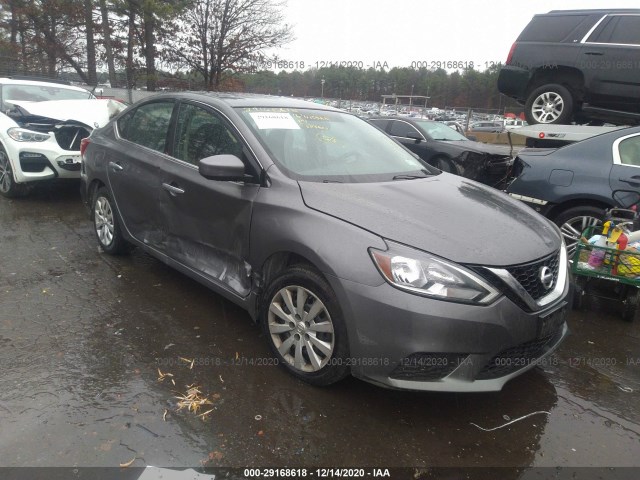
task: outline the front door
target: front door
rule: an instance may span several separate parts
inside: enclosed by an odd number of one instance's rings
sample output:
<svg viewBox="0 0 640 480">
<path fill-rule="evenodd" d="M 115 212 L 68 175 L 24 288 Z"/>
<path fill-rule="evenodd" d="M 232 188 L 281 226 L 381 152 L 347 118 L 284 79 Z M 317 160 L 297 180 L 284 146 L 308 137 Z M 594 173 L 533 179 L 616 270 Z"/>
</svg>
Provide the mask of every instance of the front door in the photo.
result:
<svg viewBox="0 0 640 480">
<path fill-rule="evenodd" d="M 208 180 L 198 173 L 198 161 L 209 156 L 224 154 L 233 154 L 245 161 L 247 173 L 252 173 L 253 164 L 249 162 L 249 155 L 238 134 L 222 116 L 213 110 L 200 104 L 184 102 L 180 104 L 176 122 L 172 153 L 173 160 L 163 163 L 160 208 L 166 212 L 168 231 L 167 253 L 170 257 L 218 285 L 242 297 L 250 293 L 250 269 L 245 260 L 249 255 L 249 237 L 253 202 L 259 189 L 259 183 Z"/>
</svg>

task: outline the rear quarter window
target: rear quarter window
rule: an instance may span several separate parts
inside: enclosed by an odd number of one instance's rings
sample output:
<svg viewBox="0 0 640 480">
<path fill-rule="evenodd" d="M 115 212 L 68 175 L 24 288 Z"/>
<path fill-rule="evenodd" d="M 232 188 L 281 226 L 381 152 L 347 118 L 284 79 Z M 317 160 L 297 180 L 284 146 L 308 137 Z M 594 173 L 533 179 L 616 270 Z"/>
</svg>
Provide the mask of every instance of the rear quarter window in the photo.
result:
<svg viewBox="0 0 640 480">
<path fill-rule="evenodd" d="M 517 42 L 560 42 L 570 37 L 588 17 L 587 15 L 548 15 L 543 16 L 535 16 L 518 38 Z"/>
</svg>

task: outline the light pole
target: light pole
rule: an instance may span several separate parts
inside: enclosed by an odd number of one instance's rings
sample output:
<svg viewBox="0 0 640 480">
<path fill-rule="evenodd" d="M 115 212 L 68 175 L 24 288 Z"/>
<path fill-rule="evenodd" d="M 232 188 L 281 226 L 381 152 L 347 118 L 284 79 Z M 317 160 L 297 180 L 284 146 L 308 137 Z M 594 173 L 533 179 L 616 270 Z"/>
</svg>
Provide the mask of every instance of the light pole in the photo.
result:
<svg viewBox="0 0 640 480">
<path fill-rule="evenodd" d="M 324 99 L 324 88 L 325 80 L 324 75 L 321 80 L 321 98 Z"/>
</svg>

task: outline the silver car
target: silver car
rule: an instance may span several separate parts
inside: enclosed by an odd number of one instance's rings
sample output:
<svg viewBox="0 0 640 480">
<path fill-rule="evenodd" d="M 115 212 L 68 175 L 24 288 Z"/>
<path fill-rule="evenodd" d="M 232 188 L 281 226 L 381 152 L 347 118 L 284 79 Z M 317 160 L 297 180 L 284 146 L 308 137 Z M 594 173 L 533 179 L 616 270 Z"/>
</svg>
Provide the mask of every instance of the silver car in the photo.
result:
<svg viewBox="0 0 640 480">
<path fill-rule="evenodd" d="M 498 191 L 431 167 L 378 129 L 349 113 L 299 100 L 245 95 L 181 93 L 156 96 L 138 103 L 83 141 L 83 196 L 90 211 L 99 244 L 106 253 L 119 254 L 135 245 L 246 309 L 263 330 L 277 362 L 296 377 L 315 385 L 328 385 L 350 374 L 385 387 L 418 390 L 465 391 L 499 391 L 507 381 L 538 364 L 558 346 L 566 334 L 567 258 L 559 228 L 524 205 Z"/>
</svg>

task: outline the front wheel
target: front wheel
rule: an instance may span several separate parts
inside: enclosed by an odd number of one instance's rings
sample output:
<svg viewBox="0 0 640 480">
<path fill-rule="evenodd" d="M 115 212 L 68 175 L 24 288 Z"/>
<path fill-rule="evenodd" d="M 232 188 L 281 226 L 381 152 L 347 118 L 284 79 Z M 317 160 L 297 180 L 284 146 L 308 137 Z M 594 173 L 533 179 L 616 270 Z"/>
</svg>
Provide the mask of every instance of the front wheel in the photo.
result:
<svg viewBox="0 0 640 480">
<path fill-rule="evenodd" d="M 114 204 L 111 195 L 104 186 L 96 192 L 93 203 L 93 215 L 94 227 L 99 244 L 105 252 L 112 255 L 116 255 L 126 253 L 129 245 L 123 237 L 117 215 L 114 208 Z"/>
<path fill-rule="evenodd" d="M 8 198 L 15 198 L 23 195 L 27 192 L 25 186 L 16 183 L 13 174 L 11 163 L 6 152 L 2 146 L 0 146 L 0 194 Z"/>
<path fill-rule="evenodd" d="M 526 119 L 529 124 L 568 124 L 571 120 L 573 116 L 574 101 L 570 91 L 564 86 L 557 84 L 549 84 L 538 87 L 530 93 L 525 104 L 525 115 Z"/>
<path fill-rule="evenodd" d="M 280 363 L 293 375 L 310 384 L 324 386 L 337 382 L 349 374 L 347 362 L 348 350 L 347 333 L 342 314 L 335 295 L 325 279 L 313 269 L 305 265 L 297 265 L 288 269 L 270 284 L 263 297 L 261 308 L 261 324 L 270 346 Z"/>
</svg>

